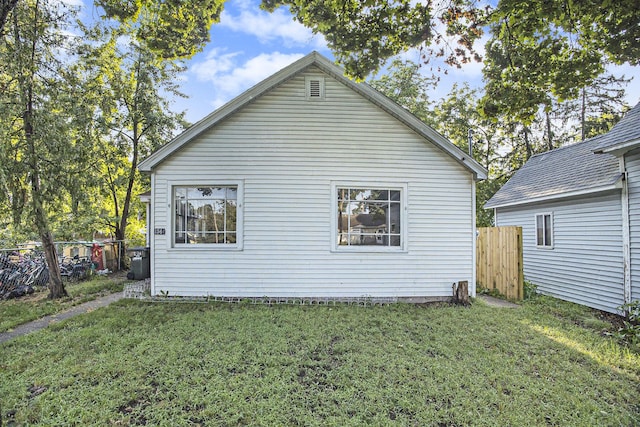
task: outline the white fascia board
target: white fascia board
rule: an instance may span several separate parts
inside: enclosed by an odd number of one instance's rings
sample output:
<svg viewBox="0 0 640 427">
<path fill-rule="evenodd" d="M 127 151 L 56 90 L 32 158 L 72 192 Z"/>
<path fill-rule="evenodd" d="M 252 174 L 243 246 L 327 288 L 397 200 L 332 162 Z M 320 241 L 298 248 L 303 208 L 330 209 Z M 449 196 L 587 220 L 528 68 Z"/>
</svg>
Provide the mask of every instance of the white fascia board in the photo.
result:
<svg viewBox="0 0 640 427">
<path fill-rule="evenodd" d="M 600 149 L 594 151 L 594 153 L 599 154 L 606 153 L 611 154 L 615 156 L 619 156 L 640 146 L 640 139 L 633 139 L 628 141 L 627 141 L 607 147 Z"/>
<path fill-rule="evenodd" d="M 572 198 L 614 190 L 622 188 L 622 176 L 621 174 L 615 183 L 603 186 L 581 190 L 571 191 L 572 192 L 561 193 L 522 200 L 514 202 L 499 204 L 493 204 L 489 205 L 485 204 L 484 209 L 493 209 L 523 205 L 535 204 L 545 202 L 550 202 L 562 199 Z"/>
</svg>

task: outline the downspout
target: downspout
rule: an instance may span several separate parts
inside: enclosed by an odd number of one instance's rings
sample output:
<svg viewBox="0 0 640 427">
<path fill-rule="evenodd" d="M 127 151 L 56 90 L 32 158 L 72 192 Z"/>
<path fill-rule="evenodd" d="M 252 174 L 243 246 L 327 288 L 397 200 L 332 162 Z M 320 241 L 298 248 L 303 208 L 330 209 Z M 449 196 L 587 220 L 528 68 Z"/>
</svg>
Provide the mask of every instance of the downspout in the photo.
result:
<svg viewBox="0 0 640 427">
<path fill-rule="evenodd" d="M 471 214 L 472 228 L 472 279 L 469 288 L 469 292 L 471 297 L 476 298 L 476 284 L 477 276 L 476 278 L 477 270 L 476 272 L 477 254 L 477 239 L 476 216 L 476 190 L 477 180 L 472 176 L 471 206 L 472 216 Z"/>
<path fill-rule="evenodd" d="M 470 296 L 474 298 L 476 297 L 476 284 L 477 276 L 476 278 L 477 270 L 476 266 L 477 260 L 477 247 L 476 208 L 476 189 L 477 181 L 476 177 L 472 175 L 471 209 L 472 213 L 471 219 L 472 223 L 472 276 L 469 291 Z M 472 161 L 474 159 L 473 152 L 473 128 L 468 128 L 468 153 Z"/>
<path fill-rule="evenodd" d="M 623 303 L 626 304 L 631 302 L 631 266 L 630 237 L 629 199 L 628 185 L 625 156 L 623 153 L 619 159 L 619 165 L 622 175 L 622 191 L 621 196 L 622 214 L 623 266 Z"/>
<path fill-rule="evenodd" d="M 150 247 L 151 236 L 151 232 L 150 219 L 151 221 L 150 214 L 150 208 L 151 200 L 148 201 L 150 202 L 146 203 L 145 202 L 146 214 L 146 226 L 147 232 L 145 238 L 146 241 L 145 244 L 146 247 Z"/>
<path fill-rule="evenodd" d="M 152 170 L 150 179 L 151 193 L 149 206 L 148 227 L 149 244 L 150 268 L 150 295 L 155 296 L 155 262 L 156 246 L 155 223 L 155 174 Z"/>
</svg>

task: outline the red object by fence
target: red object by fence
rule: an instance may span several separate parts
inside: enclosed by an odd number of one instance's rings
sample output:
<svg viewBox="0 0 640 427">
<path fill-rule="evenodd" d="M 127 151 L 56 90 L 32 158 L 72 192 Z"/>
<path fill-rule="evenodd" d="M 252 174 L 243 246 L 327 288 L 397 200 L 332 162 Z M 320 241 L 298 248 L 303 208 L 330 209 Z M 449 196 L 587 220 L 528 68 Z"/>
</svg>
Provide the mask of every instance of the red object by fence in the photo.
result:
<svg viewBox="0 0 640 427">
<path fill-rule="evenodd" d="M 98 244 L 94 243 L 92 247 L 91 258 L 92 262 L 97 263 L 97 270 L 102 270 L 104 269 L 103 260 L 103 252 L 102 247 Z"/>
</svg>

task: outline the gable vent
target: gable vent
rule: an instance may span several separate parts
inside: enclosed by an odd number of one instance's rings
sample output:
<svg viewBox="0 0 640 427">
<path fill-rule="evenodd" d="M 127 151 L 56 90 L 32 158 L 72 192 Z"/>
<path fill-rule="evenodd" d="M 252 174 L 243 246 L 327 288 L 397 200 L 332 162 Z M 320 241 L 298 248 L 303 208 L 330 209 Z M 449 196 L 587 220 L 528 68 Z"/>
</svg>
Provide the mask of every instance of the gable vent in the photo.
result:
<svg viewBox="0 0 640 427">
<path fill-rule="evenodd" d="M 319 97 L 321 96 L 321 92 L 320 81 L 318 80 L 312 80 L 310 81 L 309 90 L 309 96 L 312 97 Z"/>
<path fill-rule="evenodd" d="M 305 78 L 306 88 L 306 98 L 310 100 L 319 100 L 324 99 L 325 94 L 324 87 L 324 78 L 318 77 L 309 76 Z"/>
</svg>

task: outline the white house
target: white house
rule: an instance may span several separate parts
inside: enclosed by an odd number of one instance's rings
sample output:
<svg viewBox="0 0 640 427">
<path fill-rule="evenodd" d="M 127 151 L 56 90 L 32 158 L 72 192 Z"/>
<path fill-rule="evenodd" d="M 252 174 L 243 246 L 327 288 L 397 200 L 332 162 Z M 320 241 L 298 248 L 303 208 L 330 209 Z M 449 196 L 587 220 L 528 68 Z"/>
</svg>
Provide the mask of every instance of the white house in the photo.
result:
<svg viewBox="0 0 640 427">
<path fill-rule="evenodd" d="M 431 128 L 368 85 L 355 83 L 343 76 L 343 71 L 315 51 L 270 77 L 209 115 L 141 162 L 140 170 L 151 175 L 151 198 L 150 238 L 152 293 L 185 296 L 331 298 L 396 298 L 414 301 L 450 298 L 454 282 L 468 280 L 471 294 L 475 292 L 475 181 L 486 178 L 485 169 Z"/>
<path fill-rule="evenodd" d="M 485 207 L 494 209 L 496 226 L 517 225 L 523 228 L 523 253 L 525 278 L 537 285 L 542 293 L 609 312 L 616 312 L 621 304 L 640 299 L 640 103 L 606 134 L 578 143 L 534 156 L 486 203 Z"/>
</svg>

